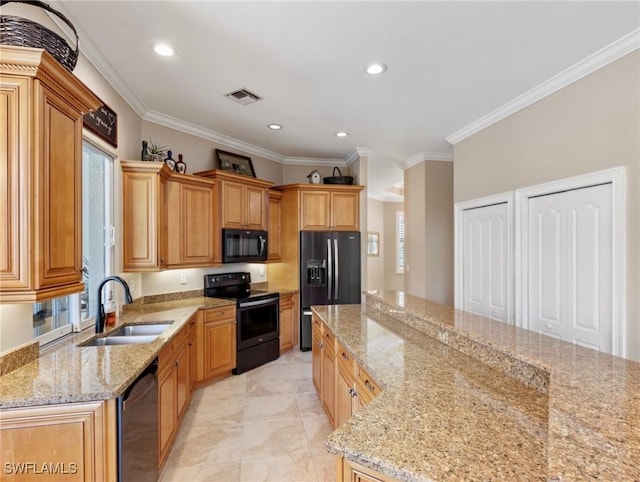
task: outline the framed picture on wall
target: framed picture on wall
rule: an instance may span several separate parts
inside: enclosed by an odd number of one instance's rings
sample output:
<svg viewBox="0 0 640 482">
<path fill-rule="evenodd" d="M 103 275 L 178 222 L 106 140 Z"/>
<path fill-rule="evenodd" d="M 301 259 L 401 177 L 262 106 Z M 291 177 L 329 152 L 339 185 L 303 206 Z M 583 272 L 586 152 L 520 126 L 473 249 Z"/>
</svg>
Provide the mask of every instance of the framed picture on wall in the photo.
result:
<svg viewBox="0 0 640 482">
<path fill-rule="evenodd" d="M 215 149 L 216 164 L 216 168 L 234 173 L 252 177 L 256 177 L 251 158 L 237 154 Z"/>
</svg>

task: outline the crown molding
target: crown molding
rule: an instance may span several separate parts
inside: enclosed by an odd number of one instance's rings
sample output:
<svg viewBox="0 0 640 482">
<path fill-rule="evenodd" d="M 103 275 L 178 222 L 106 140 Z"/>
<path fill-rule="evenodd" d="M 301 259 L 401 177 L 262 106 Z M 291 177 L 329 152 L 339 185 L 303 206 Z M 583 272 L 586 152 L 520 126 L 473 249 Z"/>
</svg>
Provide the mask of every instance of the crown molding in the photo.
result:
<svg viewBox="0 0 640 482">
<path fill-rule="evenodd" d="M 94 67 L 107 82 L 136 113 L 139 117 L 143 117 L 144 113 L 148 110 L 145 104 L 135 92 L 131 89 L 127 83 L 117 71 L 106 59 L 100 50 L 91 39 L 90 35 L 81 27 L 79 22 L 73 18 L 61 2 L 55 2 L 54 8 L 58 10 L 72 22 L 76 29 L 81 42 L 79 42 L 80 52 Z M 56 16 L 51 13 L 47 12 L 47 14 L 64 34 L 69 27 Z"/>
<path fill-rule="evenodd" d="M 504 105 L 448 136 L 446 140 L 453 145 L 490 126 L 518 111 L 548 96 L 628 54 L 640 48 L 640 27 L 621 38 L 547 80 Z"/>
<path fill-rule="evenodd" d="M 374 194 L 370 192 L 367 193 L 367 198 L 370 199 L 382 202 L 396 203 L 403 202 L 404 198 L 404 196 L 396 195 L 393 197 L 387 197 L 382 195 Z"/>
<path fill-rule="evenodd" d="M 342 166 L 346 166 L 347 162 L 343 159 L 319 158 L 307 158 L 285 157 L 282 162 L 282 164 L 291 165 L 320 166 L 318 165 L 328 164 Z"/>
<path fill-rule="evenodd" d="M 227 148 L 236 149 L 249 154 L 271 160 L 280 163 L 284 163 L 285 157 L 280 154 L 239 140 L 234 138 L 173 117 L 156 111 L 148 110 L 142 117 L 143 120 L 150 122 L 198 137 L 209 140 Z"/>
<path fill-rule="evenodd" d="M 399 163 L 400 167 L 405 170 L 410 168 L 422 162 L 429 161 L 446 161 L 450 162 L 453 161 L 453 154 L 449 153 L 427 152 L 421 152 L 417 154 L 404 161 Z"/>
</svg>

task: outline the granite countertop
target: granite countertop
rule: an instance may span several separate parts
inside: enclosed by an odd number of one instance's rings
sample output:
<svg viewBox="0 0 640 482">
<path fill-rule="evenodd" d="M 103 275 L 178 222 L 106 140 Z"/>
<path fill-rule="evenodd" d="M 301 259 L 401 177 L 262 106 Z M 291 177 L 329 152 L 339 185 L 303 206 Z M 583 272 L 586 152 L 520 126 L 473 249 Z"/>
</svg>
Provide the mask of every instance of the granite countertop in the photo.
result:
<svg viewBox="0 0 640 482">
<path fill-rule="evenodd" d="M 594 351 L 397 292 L 368 293 L 366 308 L 359 305 L 313 308 L 345 347 L 381 386 L 382 393 L 330 435 L 327 441 L 329 450 L 392 477 L 406 481 L 447 480 L 585 480 L 640 481 L 640 364 Z"/>
<path fill-rule="evenodd" d="M 109 332 L 126 323 L 143 323 L 163 321 L 173 321 L 172 325 L 160 334 L 156 340 L 149 344 L 87 347 L 79 347 L 78 344 L 95 335 L 94 330 L 88 329 L 64 340 L 43 351 L 37 359 L 0 377 L 0 408 L 7 408 L 113 399 L 122 394 L 129 385 L 158 354 L 164 345 L 178 332 L 197 310 L 236 304 L 231 300 L 197 297 L 150 304 L 137 304 L 125 305 L 114 327 L 109 327 Z"/>
</svg>

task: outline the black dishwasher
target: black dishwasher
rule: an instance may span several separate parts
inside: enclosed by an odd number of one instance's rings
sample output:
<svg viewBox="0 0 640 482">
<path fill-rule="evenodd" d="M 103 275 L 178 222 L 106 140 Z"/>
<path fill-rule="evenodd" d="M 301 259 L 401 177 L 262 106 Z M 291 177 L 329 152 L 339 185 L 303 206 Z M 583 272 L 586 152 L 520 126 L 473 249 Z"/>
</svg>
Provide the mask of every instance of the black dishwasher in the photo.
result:
<svg viewBox="0 0 640 482">
<path fill-rule="evenodd" d="M 157 375 L 158 362 L 157 357 L 132 383 L 117 401 L 118 423 L 118 482 L 156 482 L 158 478 L 158 393 Z"/>
</svg>

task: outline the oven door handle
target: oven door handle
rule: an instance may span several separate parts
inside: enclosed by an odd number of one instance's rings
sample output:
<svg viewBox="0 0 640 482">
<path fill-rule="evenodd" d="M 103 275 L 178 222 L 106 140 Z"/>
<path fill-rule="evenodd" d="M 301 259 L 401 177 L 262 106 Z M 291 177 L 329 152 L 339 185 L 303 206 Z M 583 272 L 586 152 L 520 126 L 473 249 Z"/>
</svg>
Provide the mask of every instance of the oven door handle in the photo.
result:
<svg viewBox="0 0 640 482">
<path fill-rule="evenodd" d="M 254 301 L 240 302 L 238 306 L 238 308 L 243 308 L 252 307 L 270 304 L 277 303 L 278 299 L 279 298 L 272 298 L 268 299 Z"/>
</svg>

